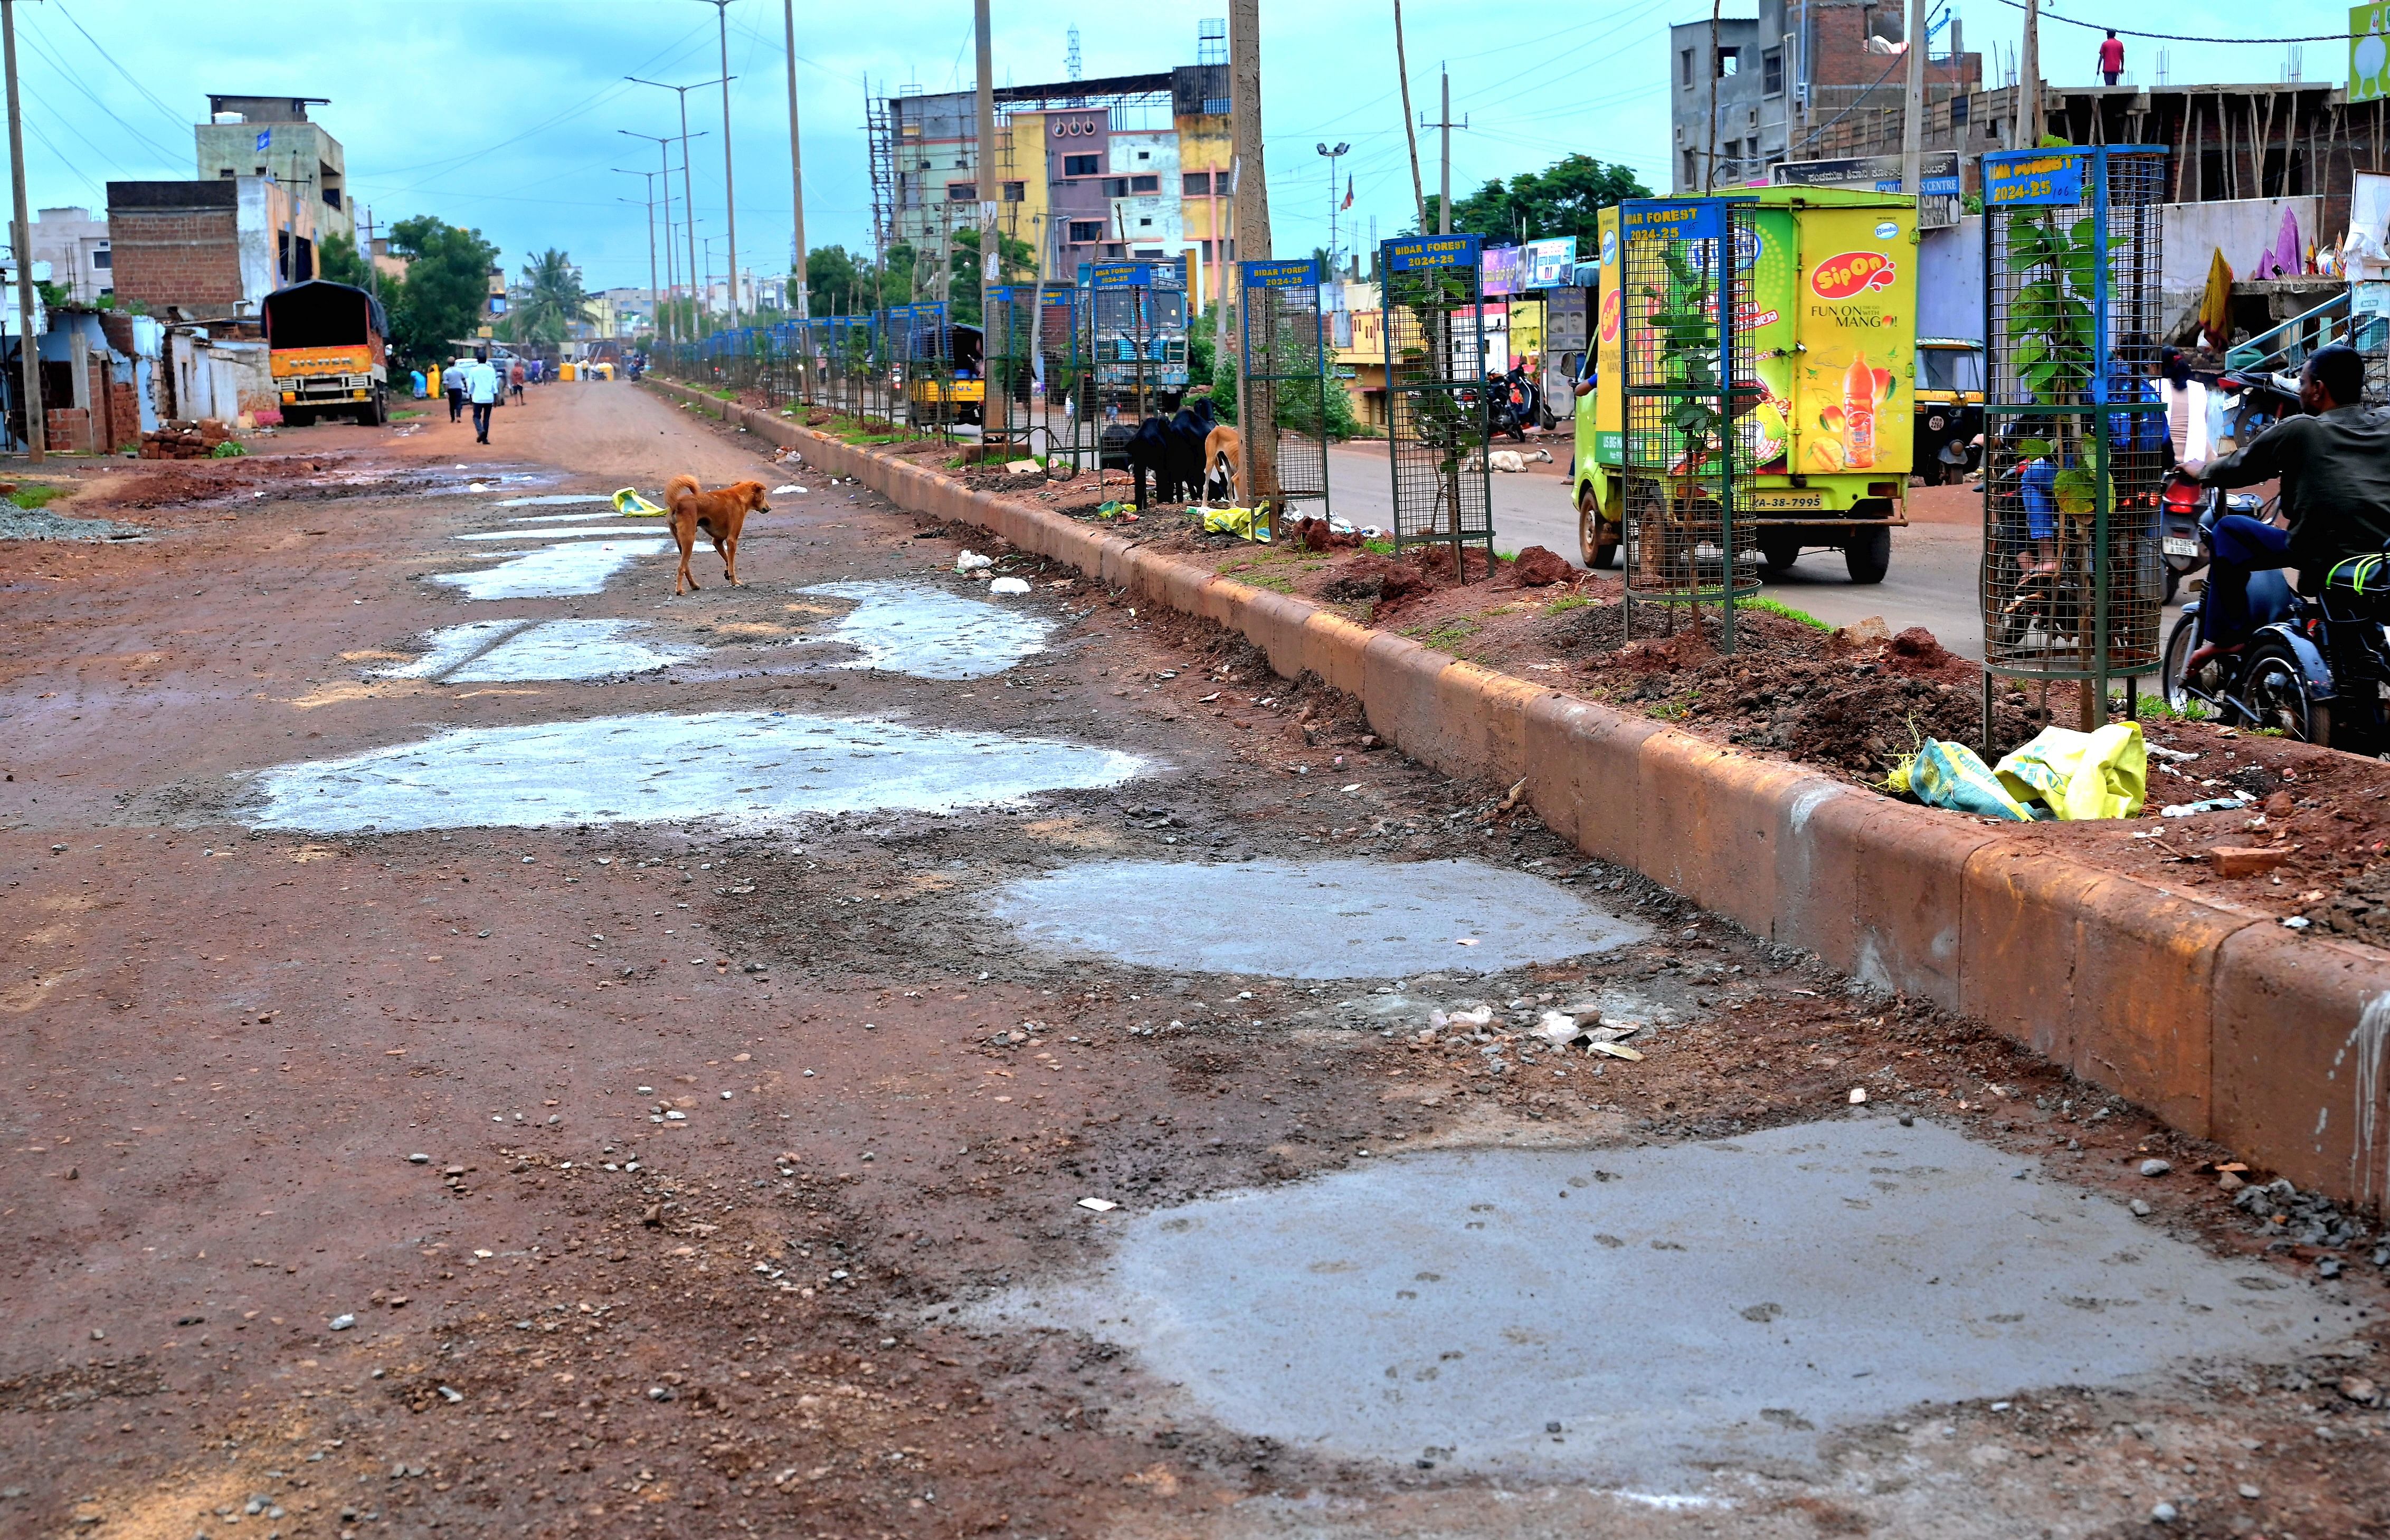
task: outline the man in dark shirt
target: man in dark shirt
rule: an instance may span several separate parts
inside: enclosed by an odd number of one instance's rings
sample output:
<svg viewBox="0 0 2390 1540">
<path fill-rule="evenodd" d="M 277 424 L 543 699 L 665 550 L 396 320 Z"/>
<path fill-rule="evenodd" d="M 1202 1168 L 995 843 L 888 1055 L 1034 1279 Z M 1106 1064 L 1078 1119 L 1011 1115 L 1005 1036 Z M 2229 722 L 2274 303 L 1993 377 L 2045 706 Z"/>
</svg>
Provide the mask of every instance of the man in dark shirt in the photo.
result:
<svg viewBox="0 0 2390 1540">
<path fill-rule="evenodd" d="M 2285 417 L 2237 452 L 2196 469 L 2203 484 L 2236 488 L 2279 478 L 2287 529 L 2244 515 L 2223 515 L 2214 522 L 2207 601 L 2203 607 L 2203 646 L 2187 661 L 2186 674 L 2195 673 L 2217 655 L 2240 650 L 2248 631 L 2246 587 L 2250 571 L 2296 567 L 2306 583 L 2319 585 L 2336 562 L 2390 549 L 2390 414 L 2362 405 L 2363 362 L 2356 351 L 2337 344 L 2311 354 L 2300 374 L 2300 401 L 2308 415 Z"/>
</svg>

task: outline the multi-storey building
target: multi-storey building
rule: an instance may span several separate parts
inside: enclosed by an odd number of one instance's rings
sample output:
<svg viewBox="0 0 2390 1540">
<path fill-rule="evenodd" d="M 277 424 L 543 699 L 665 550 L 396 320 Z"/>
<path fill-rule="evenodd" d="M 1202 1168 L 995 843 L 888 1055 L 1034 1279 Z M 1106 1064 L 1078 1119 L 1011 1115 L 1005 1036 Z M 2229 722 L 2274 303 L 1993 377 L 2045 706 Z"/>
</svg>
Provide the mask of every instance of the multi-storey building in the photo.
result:
<svg viewBox="0 0 2390 1540">
<path fill-rule="evenodd" d="M 211 121 L 196 125 L 197 175 L 202 180 L 271 175 L 297 200 L 310 205 L 318 239 L 339 235 L 355 239 L 355 222 L 346 188 L 344 150 L 339 141 L 306 116 L 309 106 L 328 104 L 327 99 L 210 95 Z"/>
</svg>

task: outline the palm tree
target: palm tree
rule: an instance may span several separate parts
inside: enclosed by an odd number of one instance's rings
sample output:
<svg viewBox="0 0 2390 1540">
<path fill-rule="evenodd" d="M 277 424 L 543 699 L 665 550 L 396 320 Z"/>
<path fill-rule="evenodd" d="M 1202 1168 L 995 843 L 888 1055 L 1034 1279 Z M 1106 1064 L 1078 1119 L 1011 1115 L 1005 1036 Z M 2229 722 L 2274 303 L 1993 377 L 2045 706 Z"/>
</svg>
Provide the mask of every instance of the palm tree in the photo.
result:
<svg viewBox="0 0 2390 1540">
<path fill-rule="evenodd" d="M 521 274 L 526 294 L 517 311 L 518 323 L 524 336 L 551 343 L 561 342 L 568 334 L 569 325 L 585 320 L 588 296 L 583 286 L 580 271 L 571 261 L 568 253 L 550 248 L 527 263 Z"/>
</svg>

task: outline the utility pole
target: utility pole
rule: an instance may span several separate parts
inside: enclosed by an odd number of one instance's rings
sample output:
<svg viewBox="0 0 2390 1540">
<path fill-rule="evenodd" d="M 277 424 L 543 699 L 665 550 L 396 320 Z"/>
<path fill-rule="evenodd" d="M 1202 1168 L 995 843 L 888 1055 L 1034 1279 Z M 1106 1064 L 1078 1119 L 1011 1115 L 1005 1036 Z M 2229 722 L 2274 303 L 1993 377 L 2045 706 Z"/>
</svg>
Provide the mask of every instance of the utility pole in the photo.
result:
<svg viewBox="0 0 2390 1540">
<path fill-rule="evenodd" d="M 982 331 L 986 344 L 996 343 L 987 290 L 1000 275 L 1000 242 L 996 215 L 1002 189 L 996 179 L 993 82 L 991 0 L 975 0 L 976 84 L 976 161 L 974 186 L 980 217 L 980 270 L 978 281 Z M 987 379 L 983 353 L 982 378 Z M 988 422 L 983 411 L 983 436 Z"/>
<path fill-rule="evenodd" d="M 654 180 L 658 173 L 627 171 L 622 168 L 612 168 L 620 173 L 642 175 L 646 179 L 645 202 L 648 217 L 648 236 L 650 258 L 650 279 L 649 301 L 651 331 L 655 327 L 660 300 L 657 290 L 657 245 L 656 241 Z M 666 186 L 668 192 L 669 179 L 667 174 Z"/>
<path fill-rule="evenodd" d="M 22 142 L 22 130 L 14 26 L 14 0 L 0 0 L 0 44 L 4 45 L 9 146 L 14 204 L 13 250 L 18 284 L 19 338 L 27 452 L 32 464 L 44 463 L 45 440 L 37 344 L 32 333 L 33 298 L 28 203 Z"/>
<path fill-rule="evenodd" d="M 728 269 L 728 329 L 737 330 L 739 324 L 739 303 L 736 235 L 735 187 L 732 165 L 732 139 L 729 105 L 726 35 L 726 6 L 732 0 L 702 0 L 716 5 L 719 35 L 723 119 L 725 131 L 725 160 L 727 262 Z"/>
<path fill-rule="evenodd" d="M 650 140 L 658 145 L 662 183 L 662 232 L 663 275 L 667 291 L 678 289 L 679 282 L 671 234 L 673 228 L 668 147 L 673 137 L 646 135 L 627 130 L 617 130 L 626 135 Z M 659 336 L 668 340 L 677 340 L 677 327 L 668 310 L 668 302 L 661 296 L 656 299 Z"/>
<path fill-rule="evenodd" d="M 2038 22 L 2039 0 L 2025 0 L 2019 88 L 2024 94 L 2024 112 L 2021 119 L 2024 129 L 2024 148 L 2037 148 L 2046 131 L 2038 51 Z"/>
<path fill-rule="evenodd" d="M 366 243 L 364 255 L 368 291 L 379 299 L 378 268 L 375 262 L 373 231 L 375 223 L 369 205 L 365 211 Z"/>
<path fill-rule="evenodd" d="M 1721 76 L 1722 60 L 1720 55 L 1721 0 L 1714 0 L 1709 30 L 1708 64 L 1706 77 L 1706 140 L 1703 190 L 1704 197 L 1715 190 L 1716 148 L 1719 120 L 1718 88 Z"/>
<path fill-rule="evenodd" d="M 1902 143 L 1902 189 L 1917 201 L 1921 214 L 1922 186 L 1921 177 L 1922 129 L 1925 102 L 1926 58 L 1929 0 L 1909 0 L 1907 30 L 1907 67 Z"/>
<path fill-rule="evenodd" d="M 679 98 L 681 127 L 680 138 L 683 146 L 684 212 L 687 215 L 688 250 L 687 273 L 693 282 L 699 270 L 694 226 L 695 222 L 688 154 L 690 135 L 687 128 L 687 95 L 688 91 L 717 83 L 725 84 L 726 92 L 726 81 L 707 81 L 681 86 L 675 86 L 637 77 L 623 77 L 636 83 L 646 83 L 675 92 Z M 703 136 L 701 130 L 696 136 Z"/>
<path fill-rule="evenodd" d="M 1418 227 L 1424 234 L 1426 223 L 1423 191 L 1416 136 L 1416 127 L 1408 88 L 1401 0 L 1394 0 L 1394 13 L 1399 79 L 1410 170 L 1414 191 Z"/>
<path fill-rule="evenodd" d="M 1250 168 L 1253 186 L 1250 193 L 1239 189 L 1235 201 L 1237 253 L 1240 263 L 1269 260 L 1272 250 L 1262 122 L 1258 0 L 1228 0 L 1233 149 L 1240 173 Z M 1253 506 L 1279 503 L 1275 425 L 1253 422 L 1250 413 L 1253 395 L 1241 347 L 1238 348 L 1239 408 L 1245 430 L 1240 436 L 1248 468 L 1240 485 Z M 1239 283 L 1240 313 L 1247 302 Z"/>
<path fill-rule="evenodd" d="M 1447 235 L 1452 234 L 1451 214 L 1450 135 L 1453 128 L 1466 129 L 1469 125 L 1466 118 L 1456 123 L 1451 118 L 1448 70 L 1442 76 L 1442 111 L 1439 122 L 1421 124 L 1441 130 L 1440 207 L 1437 234 Z M 1422 213 L 1422 234 L 1424 234 L 1424 218 Z"/>
<path fill-rule="evenodd" d="M 788 87 L 792 188 L 794 263 L 792 302 L 795 315 L 800 319 L 810 318 L 808 250 L 805 238 L 799 125 L 799 108 L 793 18 L 793 0 L 784 0 L 784 18 L 788 54 Z"/>
</svg>

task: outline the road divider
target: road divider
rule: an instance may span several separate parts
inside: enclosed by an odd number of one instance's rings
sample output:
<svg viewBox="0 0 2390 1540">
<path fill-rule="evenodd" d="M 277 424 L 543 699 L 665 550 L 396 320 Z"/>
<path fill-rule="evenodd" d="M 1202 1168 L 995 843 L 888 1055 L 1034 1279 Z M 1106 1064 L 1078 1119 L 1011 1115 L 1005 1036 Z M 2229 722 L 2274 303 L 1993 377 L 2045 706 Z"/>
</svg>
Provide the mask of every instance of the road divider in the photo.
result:
<svg viewBox="0 0 2390 1540">
<path fill-rule="evenodd" d="M 1240 584 L 1121 534 L 971 489 L 951 478 L 666 380 L 649 380 L 661 393 L 799 453 L 829 474 L 854 478 L 911 510 L 985 529 L 1021 548 L 1248 636 L 1285 677 L 1308 670 L 1359 699 L 1374 731 L 1408 756 L 1456 777 L 1526 786 L 1524 800 L 1544 822 L 1588 854 L 1631 866 L 1760 936 L 1804 948 L 1869 986 L 1921 997 L 1974 1018 L 2196 1136 L 2214 1139 L 2304 1187 L 2378 1209 L 2390 1195 L 2390 952 L 2294 933 L 2267 915 L 2093 866 L 1968 816 L 1900 803 L 1786 762 L 1755 757 L 1646 718 L 1555 692 L 1355 622 L 1301 598 Z M 1959 1085 L 1951 1099 L 1998 1101 L 1993 1087 Z"/>
</svg>

